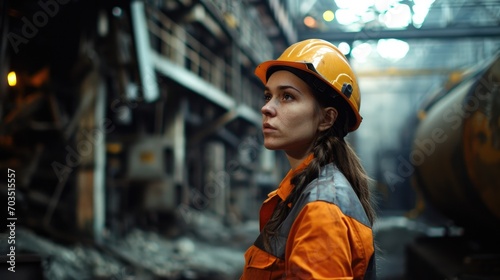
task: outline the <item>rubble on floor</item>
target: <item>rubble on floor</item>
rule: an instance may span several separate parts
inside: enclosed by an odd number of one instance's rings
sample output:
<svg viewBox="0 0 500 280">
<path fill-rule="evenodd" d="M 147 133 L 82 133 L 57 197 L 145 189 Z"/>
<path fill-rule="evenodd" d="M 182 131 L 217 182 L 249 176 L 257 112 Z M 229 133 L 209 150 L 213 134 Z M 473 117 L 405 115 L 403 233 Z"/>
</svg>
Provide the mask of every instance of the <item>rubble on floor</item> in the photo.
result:
<svg viewBox="0 0 500 280">
<path fill-rule="evenodd" d="M 223 225 L 218 219 L 205 215 L 198 215 L 194 220 L 190 221 L 189 228 L 184 234 L 174 238 L 168 238 L 156 232 L 137 229 L 133 229 L 123 237 L 107 240 L 101 244 L 88 245 L 76 244 L 70 246 L 58 244 L 46 237 L 37 235 L 29 229 L 23 228 L 17 229 L 17 250 L 28 253 L 39 255 L 42 259 L 42 263 L 45 279 L 55 280 L 60 279 L 139 279 L 143 280 L 154 279 L 211 279 L 230 280 L 239 278 L 244 264 L 243 251 L 251 244 L 258 234 L 258 225 L 254 221 L 230 227 Z"/>
</svg>

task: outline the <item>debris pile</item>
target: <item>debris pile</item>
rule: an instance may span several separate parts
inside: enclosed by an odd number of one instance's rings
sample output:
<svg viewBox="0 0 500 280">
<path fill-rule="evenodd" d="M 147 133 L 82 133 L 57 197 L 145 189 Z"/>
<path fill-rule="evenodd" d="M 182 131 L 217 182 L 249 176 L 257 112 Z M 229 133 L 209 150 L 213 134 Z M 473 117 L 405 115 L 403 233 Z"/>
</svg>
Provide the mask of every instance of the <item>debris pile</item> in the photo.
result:
<svg viewBox="0 0 500 280">
<path fill-rule="evenodd" d="M 205 215 L 200 215 L 194 220 L 189 222 L 189 227 L 184 234 L 172 238 L 168 238 L 156 232 L 139 229 L 134 229 L 122 238 L 110 238 L 102 244 L 94 244 L 90 245 L 76 244 L 69 246 L 56 243 L 47 237 L 39 236 L 29 229 L 23 228 L 17 229 L 19 250 L 41 256 L 45 279 L 139 279 L 143 280 L 170 279 L 209 279 L 230 280 L 239 278 L 244 264 L 243 252 L 257 236 L 257 223 L 253 221 L 235 226 L 228 227 L 219 222 L 216 218 Z"/>
</svg>

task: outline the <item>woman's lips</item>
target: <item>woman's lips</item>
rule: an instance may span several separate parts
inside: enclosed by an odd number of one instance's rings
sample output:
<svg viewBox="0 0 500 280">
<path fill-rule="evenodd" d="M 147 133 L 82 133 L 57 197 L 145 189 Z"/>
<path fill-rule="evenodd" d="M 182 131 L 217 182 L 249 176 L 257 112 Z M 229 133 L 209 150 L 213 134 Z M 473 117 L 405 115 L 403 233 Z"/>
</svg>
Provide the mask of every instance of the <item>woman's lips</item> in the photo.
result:
<svg viewBox="0 0 500 280">
<path fill-rule="evenodd" d="M 277 130 L 277 129 L 268 123 L 264 123 L 263 126 L 263 132 L 266 133 L 272 132 Z"/>
</svg>

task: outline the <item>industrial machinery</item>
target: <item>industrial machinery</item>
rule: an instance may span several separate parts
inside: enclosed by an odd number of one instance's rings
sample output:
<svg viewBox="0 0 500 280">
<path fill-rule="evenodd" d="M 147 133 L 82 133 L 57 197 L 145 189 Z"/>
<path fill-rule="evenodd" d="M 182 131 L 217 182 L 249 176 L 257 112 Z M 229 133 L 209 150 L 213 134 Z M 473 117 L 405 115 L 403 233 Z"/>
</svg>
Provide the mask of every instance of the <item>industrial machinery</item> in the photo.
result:
<svg viewBox="0 0 500 280">
<path fill-rule="evenodd" d="M 452 221 L 452 226 L 461 229 L 454 233 L 450 232 L 438 237 L 427 237 L 418 239 L 407 248 L 407 275 L 413 279 L 500 279 L 500 243 L 498 239 L 500 233 L 500 59 L 497 55 L 491 60 L 472 70 L 453 85 L 449 85 L 435 94 L 424 104 L 414 136 L 412 149 L 408 157 L 414 168 L 412 179 L 417 190 L 423 194 L 427 204 Z"/>
<path fill-rule="evenodd" d="M 259 61 L 270 59 L 280 38 L 270 41 L 260 23 L 258 10 L 248 13 L 250 3 L 229 1 L 75 0 L 13 0 L 0 2 L 0 167 L 4 171 L 0 177 L 0 200 L 5 203 L 15 197 L 14 212 L 0 211 L 3 222 L 15 217 L 17 270 L 26 270 L 36 261 L 39 275 L 41 259 L 46 260 L 57 251 L 35 246 L 29 242 L 34 233 L 56 242 L 73 245 L 82 243 L 115 261 L 123 270 L 105 269 L 109 279 L 124 279 L 126 274 L 147 274 L 156 279 L 181 279 L 183 272 L 193 279 L 193 272 L 198 278 L 219 279 L 232 273 L 227 267 L 218 268 L 203 261 L 191 269 L 182 264 L 166 265 L 172 254 L 194 252 L 192 242 L 181 242 L 181 249 L 164 254 L 166 261 L 158 263 L 159 269 L 152 268 L 149 260 L 134 253 L 124 253 L 125 246 L 116 244 L 131 235 L 148 242 L 152 240 L 141 236 L 152 231 L 169 241 L 188 235 L 223 242 L 217 237 L 223 226 L 239 223 L 258 211 L 248 197 L 259 190 L 259 185 L 274 185 L 276 166 L 280 166 L 272 152 L 261 152 L 267 156 L 265 165 L 260 162 L 261 148 L 256 128 L 261 126 L 260 106 L 262 97 L 251 93 L 260 91 L 261 84 L 251 71 Z M 44 263 L 44 273 L 76 273 L 56 258 Z M 10 233 L 5 226 L 0 231 L 0 254 L 4 256 L 12 250 L 7 242 Z M 203 236 L 199 232 L 202 214 L 214 219 L 212 232 L 203 227 Z M 261 11 L 270 18 L 275 9 L 283 10 L 283 4 Z M 76 261 L 84 273 L 94 273 L 85 263 Z M 6 182 L 15 171 L 15 191 Z M 240 269 L 239 258 L 229 257 L 233 267 Z M 75 277 L 60 276 L 47 279 L 70 279 Z M 128 242 L 133 246 L 143 247 L 140 242 Z M 207 260 L 220 260 L 207 254 Z M 146 255 L 159 260 L 157 254 Z M 92 275 L 89 280 L 103 277 Z"/>
</svg>

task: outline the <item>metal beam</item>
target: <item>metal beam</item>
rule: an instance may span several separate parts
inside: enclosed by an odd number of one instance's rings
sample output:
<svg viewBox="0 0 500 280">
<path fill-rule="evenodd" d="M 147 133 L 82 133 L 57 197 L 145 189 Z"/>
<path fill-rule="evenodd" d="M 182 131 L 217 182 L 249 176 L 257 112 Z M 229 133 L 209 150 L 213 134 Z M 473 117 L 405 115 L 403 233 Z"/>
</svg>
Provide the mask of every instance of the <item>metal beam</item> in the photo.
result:
<svg viewBox="0 0 500 280">
<path fill-rule="evenodd" d="M 174 63 L 165 57 L 159 54 L 154 50 L 149 53 L 151 61 L 153 61 L 155 68 L 163 75 L 175 81 L 184 87 L 202 96 L 221 107 L 229 110 L 235 107 L 235 103 L 234 99 L 224 92 L 187 69 Z"/>
<path fill-rule="evenodd" d="M 413 69 L 391 68 L 387 68 L 383 69 L 361 70 L 356 72 L 356 76 L 359 78 L 367 78 L 390 77 L 409 77 L 424 76 L 445 75 L 449 75 L 453 73 L 463 73 L 459 69 L 447 68 L 431 68 Z"/>
<path fill-rule="evenodd" d="M 207 125 L 197 133 L 190 138 L 188 146 L 192 146 L 196 145 L 202 140 L 209 135 L 212 134 L 223 127 L 228 123 L 235 119 L 236 119 L 237 115 L 238 115 L 236 110 L 230 110 L 232 111 L 228 111 L 218 118 Z"/>
<path fill-rule="evenodd" d="M 217 88 L 190 71 L 181 66 L 175 64 L 168 59 L 154 51 L 151 51 L 150 56 L 157 70 L 163 75 L 175 81 L 184 87 L 198 94 L 206 99 L 230 112 L 228 120 L 224 122 L 222 126 L 229 122 L 235 118 L 240 117 L 260 127 L 261 121 L 261 117 L 260 113 L 252 109 L 248 106 L 244 104 L 237 104 L 233 98 L 223 91 Z"/>
<path fill-rule="evenodd" d="M 484 37 L 500 37 L 500 28 L 497 26 L 486 26 L 482 27 L 458 27 L 411 29 L 407 30 L 366 30 L 358 32 L 325 31 L 319 32 L 315 31 L 301 32 L 299 35 L 299 40 L 302 40 L 310 38 L 318 38 L 330 41 L 344 41 L 351 42 L 357 40 L 373 40 L 393 38 L 405 40 L 406 39 L 458 39 Z"/>
<path fill-rule="evenodd" d="M 244 105 L 240 105 L 233 109 L 226 112 L 215 120 L 208 124 L 202 129 L 197 133 L 190 138 L 189 142 L 189 146 L 193 146 L 196 145 L 206 137 L 212 134 L 219 133 L 225 135 L 224 139 L 231 144 L 236 147 L 235 143 L 239 141 L 237 137 L 231 137 L 232 133 L 229 132 L 229 130 L 225 130 L 224 126 L 238 118 L 242 118 L 255 125 L 260 127 L 261 121 L 261 116 L 248 106 Z"/>
<path fill-rule="evenodd" d="M 93 183 L 93 208 L 94 212 L 93 225 L 93 232 L 94 240 L 99 243 L 103 242 L 106 219 L 106 141 L 106 132 L 108 128 L 103 124 L 106 119 L 107 102 L 105 84 L 99 77 L 94 90 L 98 92 L 95 103 L 94 116 L 93 125 L 97 135 L 94 135 L 94 160 Z"/>
<path fill-rule="evenodd" d="M 152 102 L 157 100 L 160 95 L 153 64 L 150 58 L 149 54 L 151 50 L 150 41 L 146 17 L 144 3 L 140 1 L 134 1 L 131 5 L 131 14 L 135 44 L 137 61 L 142 89 L 142 97 L 147 102 Z"/>
</svg>

